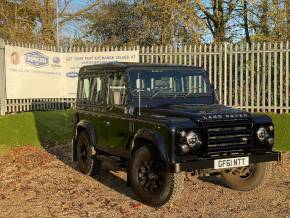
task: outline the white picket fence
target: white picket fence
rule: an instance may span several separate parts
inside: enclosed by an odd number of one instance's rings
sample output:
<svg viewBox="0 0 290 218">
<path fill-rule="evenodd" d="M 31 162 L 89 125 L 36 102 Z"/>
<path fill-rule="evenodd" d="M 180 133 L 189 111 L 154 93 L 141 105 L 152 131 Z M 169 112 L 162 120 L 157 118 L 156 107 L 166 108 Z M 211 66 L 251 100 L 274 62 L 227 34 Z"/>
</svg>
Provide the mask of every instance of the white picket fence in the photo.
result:
<svg viewBox="0 0 290 218">
<path fill-rule="evenodd" d="M 253 112 L 264 112 L 287 113 L 290 111 L 289 104 L 289 52 L 290 54 L 289 42 L 284 43 L 259 43 L 250 45 L 248 44 L 224 44 L 219 46 L 215 45 L 183 46 L 185 47 L 161 47 L 141 48 L 140 61 L 146 63 L 161 63 L 180 64 L 198 66 L 202 67 L 208 71 L 210 80 L 218 92 L 220 101 L 223 104 L 247 110 Z"/>
<path fill-rule="evenodd" d="M 61 110 L 73 108 L 75 107 L 75 99 L 73 98 L 41 98 L 39 99 L 7 99 L 6 102 L 6 113 L 26 112 L 29 111 L 40 111 L 57 110 Z"/>
<path fill-rule="evenodd" d="M 234 107 L 244 109 L 253 112 L 263 112 L 286 113 L 290 113 L 289 102 L 289 70 L 290 66 L 289 59 L 290 50 L 289 46 L 289 42 L 279 43 L 252 43 L 252 45 L 246 44 L 233 44 L 211 45 L 178 46 L 174 47 L 168 46 L 136 47 L 125 47 L 119 48 L 109 47 L 87 46 L 82 48 L 76 47 L 68 47 L 57 49 L 54 47 L 48 47 L 35 45 L 17 44 L 13 44 L 18 46 L 65 52 L 86 52 L 113 51 L 132 50 L 139 49 L 140 53 L 140 62 L 145 63 L 161 63 L 199 66 L 207 70 L 211 82 L 217 91 L 219 96 L 220 103 Z M 39 99 L 33 104 L 39 107 L 32 107 L 33 103 L 30 100 L 22 99 L 26 106 L 11 99 L 5 99 L 5 112 L 17 112 L 31 110 L 47 109 L 46 107 L 38 106 L 48 102 L 54 102 L 49 104 L 48 109 L 59 109 L 60 102 L 64 103 L 67 101 L 66 105 L 74 106 L 74 99 L 51 99 L 47 100 Z M 0 66 L 1 64 L 1 46 L 0 48 Z M 0 81 L 1 79 L 1 69 L 0 71 Z"/>
</svg>

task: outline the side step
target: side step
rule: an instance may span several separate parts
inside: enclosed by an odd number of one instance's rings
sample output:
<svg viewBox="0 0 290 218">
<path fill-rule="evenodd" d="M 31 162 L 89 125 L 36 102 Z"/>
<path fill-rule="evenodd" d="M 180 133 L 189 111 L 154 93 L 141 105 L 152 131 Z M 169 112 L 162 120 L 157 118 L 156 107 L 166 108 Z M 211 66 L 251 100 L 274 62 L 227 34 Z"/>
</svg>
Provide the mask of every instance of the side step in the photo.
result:
<svg viewBox="0 0 290 218">
<path fill-rule="evenodd" d="M 108 156 L 99 154 L 95 157 L 100 160 L 108 163 L 114 166 L 122 168 L 127 168 L 128 166 L 128 161 L 125 160 L 115 156 Z"/>
</svg>

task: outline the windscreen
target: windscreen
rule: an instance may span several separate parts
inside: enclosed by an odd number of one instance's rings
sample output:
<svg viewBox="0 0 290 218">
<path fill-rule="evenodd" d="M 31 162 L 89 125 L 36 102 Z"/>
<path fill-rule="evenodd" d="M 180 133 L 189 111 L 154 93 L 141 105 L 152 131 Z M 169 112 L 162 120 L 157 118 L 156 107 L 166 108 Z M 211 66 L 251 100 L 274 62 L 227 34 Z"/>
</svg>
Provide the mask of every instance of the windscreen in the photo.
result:
<svg viewBox="0 0 290 218">
<path fill-rule="evenodd" d="M 135 96 L 139 95 L 139 91 L 142 98 L 143 97 L 148 97 L 155 98 L 153 97 L 177 96 L 190 97 L 207 96 L 211 96 L 211 91 L 210 86 L 207 78 L 203 70 L 195 69 L 136 69 L 132 69 L 130 72 L 130 86 L 132 95 Z"/>
</svg>

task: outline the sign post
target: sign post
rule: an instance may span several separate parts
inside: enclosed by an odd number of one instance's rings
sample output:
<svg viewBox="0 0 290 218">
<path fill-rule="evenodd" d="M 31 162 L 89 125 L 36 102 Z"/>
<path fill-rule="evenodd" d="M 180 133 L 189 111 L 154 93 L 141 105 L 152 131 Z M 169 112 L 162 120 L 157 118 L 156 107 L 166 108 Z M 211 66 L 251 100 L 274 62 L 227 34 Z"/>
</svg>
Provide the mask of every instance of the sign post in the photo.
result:
<svg viewBox="0 0 290 218">
<path fill-rule="evenodd" d="M 5 115 L 6 111 L 6 84 L 5 67 L 5 43 L 3 39 L 0 39 L 0 116 Z"/>
</svg>

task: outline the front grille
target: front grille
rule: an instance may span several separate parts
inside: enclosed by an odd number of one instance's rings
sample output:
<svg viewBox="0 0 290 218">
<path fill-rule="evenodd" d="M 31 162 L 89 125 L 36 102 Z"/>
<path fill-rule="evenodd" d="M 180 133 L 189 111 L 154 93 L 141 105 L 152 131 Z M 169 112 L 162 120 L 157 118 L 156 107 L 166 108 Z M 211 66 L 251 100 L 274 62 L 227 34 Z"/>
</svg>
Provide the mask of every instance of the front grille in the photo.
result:
<svg viewBox="0 0 290 218">
<path fill-rule="evenodd" d="M 207 137 L 208 150 L 209 152 L 220 151 L 235 150 L 248 148 L 252 147 L 252 124 L 248 123 L 244 123 L 234 124 L 229 124 L 211 125 L 207 126 L 207 133 L 208 139 Z"/>
</svg>

